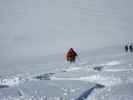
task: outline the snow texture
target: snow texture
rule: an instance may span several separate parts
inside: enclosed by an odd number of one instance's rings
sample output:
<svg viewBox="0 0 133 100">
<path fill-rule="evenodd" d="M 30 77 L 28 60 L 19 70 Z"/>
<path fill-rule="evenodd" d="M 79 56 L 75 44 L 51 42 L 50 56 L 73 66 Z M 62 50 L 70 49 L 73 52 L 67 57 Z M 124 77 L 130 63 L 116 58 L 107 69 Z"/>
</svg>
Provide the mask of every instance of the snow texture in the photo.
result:
<svg viewBox="0 0 133 100">
<path fill-rule="evenodd" d="M 2 74 L 0 77 L 0 100 L 132 100 L 133 98 L 132 94 L 133 92 L 133 65 L 132 60 L 133 56 L 132 54 L 119 52 L 116 49 L 116 53 L 112 52 L 108 53 L 108 52 L 103 55 L 98 56 L 97 58 L 97 54 L 89 54 L 93 57 L 91 59 L 88 55 L 88 59 L 82 55 L 81 56 L 81 60 L 76 62 L 76 64 L 71 64 L 64 62 L 55 59 L 53 63 L 52 62 L 47 64 L 41 64 L 27 65 L 27 69 L 26 73 L 12 74 L 12 72 L 7 74 L 8 75 Z M 36 68 L 36 66 L 38 70 L 34 71 Z M 91 60 L 93 59 L 98 59 L 96 60 Z M 100 52 L 102 51 L 98 51 L 96 52 Z"/>
</svg>

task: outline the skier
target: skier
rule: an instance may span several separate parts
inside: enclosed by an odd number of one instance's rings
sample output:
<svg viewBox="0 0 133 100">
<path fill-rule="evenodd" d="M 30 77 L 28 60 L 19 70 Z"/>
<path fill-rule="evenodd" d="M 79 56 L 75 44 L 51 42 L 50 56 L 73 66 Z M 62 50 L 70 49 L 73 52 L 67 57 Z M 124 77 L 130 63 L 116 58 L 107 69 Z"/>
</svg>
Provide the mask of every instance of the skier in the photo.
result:
<svg viewBox="0 0 133 100">
<path fill-rule="evenodd" d="M 133 52 L 133 48 L 131 43 L 129 46 L 130 52 Z"/>
<path fill-rule="evenodd" d="M 71 63 L 74 62 L 75 62 L 77 56 L 78 56 L 76 52 L 75 52 L 73 48 L 70 48 L 66 55 L 66 60 Z"/>
<path fill-rule="evenodd" d="M 125 45 L 125 52 L 128 52 L 128 45 Z"/>
</svg>

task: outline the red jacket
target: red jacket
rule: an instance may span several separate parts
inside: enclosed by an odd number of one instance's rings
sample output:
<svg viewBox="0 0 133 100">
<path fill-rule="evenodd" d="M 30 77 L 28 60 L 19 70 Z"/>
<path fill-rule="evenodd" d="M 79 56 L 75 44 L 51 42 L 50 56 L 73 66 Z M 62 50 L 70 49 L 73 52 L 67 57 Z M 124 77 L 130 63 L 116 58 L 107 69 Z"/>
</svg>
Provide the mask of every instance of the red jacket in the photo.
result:
<svg viewBox="0 0 133 100">
<path fill-rule="evenodd" d="M 73 58 L 77 56 L 77 53 L 72 49 L 74 48 L 70 48 L 66 55 L 66 59 L 71 58 Z"/>
</svg>

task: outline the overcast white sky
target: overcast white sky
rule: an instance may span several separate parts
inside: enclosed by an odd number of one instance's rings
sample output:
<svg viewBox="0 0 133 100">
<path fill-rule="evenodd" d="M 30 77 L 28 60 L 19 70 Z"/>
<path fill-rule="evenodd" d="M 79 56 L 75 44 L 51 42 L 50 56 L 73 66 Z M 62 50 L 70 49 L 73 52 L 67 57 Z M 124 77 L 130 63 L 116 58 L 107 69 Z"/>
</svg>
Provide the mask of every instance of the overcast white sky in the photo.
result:
<svg viewBox="0 0 133 100">
<path fill-rule="evenodd" d="M 1 61 L 14 58 L 25 56 L 42 56 L 50 54 L 55 54 L 61 52 L 63 52 L 69 48 L 72 47 L 79 49 L 87 49 L 106 46 L 124 43 L 126 41 L 132 41 L 133 33 L 133 11 L 132 13 L 133 7 L 133 0 L 0 0 L 0 49 Z"/>
</svg>

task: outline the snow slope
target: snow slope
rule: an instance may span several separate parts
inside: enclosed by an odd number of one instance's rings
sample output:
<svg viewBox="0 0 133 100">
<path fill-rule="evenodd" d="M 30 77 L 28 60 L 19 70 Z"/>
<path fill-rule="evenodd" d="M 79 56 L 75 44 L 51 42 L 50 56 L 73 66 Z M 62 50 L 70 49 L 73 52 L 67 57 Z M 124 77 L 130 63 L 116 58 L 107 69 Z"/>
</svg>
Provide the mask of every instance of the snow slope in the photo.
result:
<svg viewBox="0 0 133 100">
<path fill-rule="evenodd" d="M 26 69 L 24 74 L 24 72 L 15 74 L 16 73 L 12 74 L 13 72 L 9 73 L 6 75 L 1 74 L 0 81 L 0 100 L 85 100 L 83 99 L 92 100 L 132 100 L 133 98 L 132 94 L 133 82 L 133 64 L 132 62 L 133 54 L 129 53 L 126 54 L 119 49 L 114 48 L 113 52 L 110 52 L 102 53 L 102 48 L 101 50 L 93 51 L 94 53 L 87 52 L 82 52 L 80 56 L 80 60 L 81 61 L 77 60 L 76 64 L 71 64 L 64 62 L 62 62 L 62 60 L 57 59 L 50 63 L 43 64 L 25 65 Z M 84 56 L 84 53 L 87 55 L 88 56 Z M 22 69 L 21 67 L 20 70 Z"/>
</svg>

